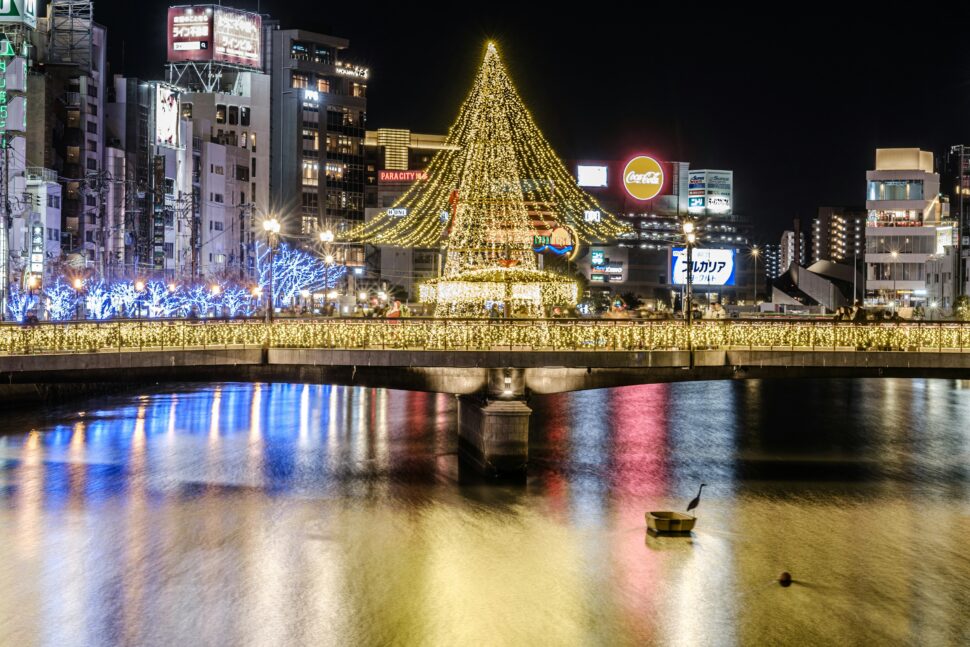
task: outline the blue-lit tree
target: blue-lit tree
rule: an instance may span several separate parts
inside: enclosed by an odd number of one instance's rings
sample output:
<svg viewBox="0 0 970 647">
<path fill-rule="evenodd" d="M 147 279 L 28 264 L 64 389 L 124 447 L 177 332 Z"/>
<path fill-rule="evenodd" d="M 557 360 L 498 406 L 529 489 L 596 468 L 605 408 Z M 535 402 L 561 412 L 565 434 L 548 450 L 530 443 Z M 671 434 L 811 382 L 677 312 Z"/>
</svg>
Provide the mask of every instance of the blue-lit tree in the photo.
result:
<svg viewBox="0 0 970 647">
<path fill-rule="evenodd" d="M 285 243 L 279 245 L 273 260 L 273 295 L 274 305 L 295 297 L 304 289 L 312 291 L 328 290 L 334 288 L 346 273 L 346 266 L 333 264 L 328 267 L 322 259 L 307 251 L 295 248 Z M 257 243 L 257 271 L 261 288 L 265 291 L 269 284 L 269 248 Z"/>
<path fill-rule="evenodd" d="M 28 311 L 36 308 L 37 302 L 36 297 L 29 293 L 25 292 L 15 285 L 11 285 L 8 300 L 8 310 L 10 317 L 17 321 L 22 322 L 24 321 Z"/>
<path fill-rule="evenodd" d="M 179 313 L 186 316 L 194 312 L 197 316 L 204 317 L 209 316 L 210 313 L 218 303 L 218 299 L 217 295 L 213 295 L 209 287 L 204 284 L 199 284 L 190 287 L 184 290 L 179 306 Z"/>
<path fill-rule="evenodd" d="M 69 319 L 75 316 L 77 309 L 78 298 L 76 290 L 59 277 L 55 282 L 44 288 L 44 294 L 47 299 L 47 312 L 48 318 L 52 321 L 61 321 Z"/>
<path fill-rule="evenodd" d="M 223 289 L 221 297 L 221 303 L 224 309 L 226 316 L 230 317 L 243 316 L 250 316 L 255 312 L 254 299 L 250 292 L 244 288 L 233 285 Z"/>
<path fill-rule="evenodd" d="M 136 289 L 134 284 L 129 281 L 119 281 L 111 284 L 108 287 L 112 309 L 118 315 L 130 317 L 136 314 L 136 305 L 141 295 Z"/>
<path fill-rule="evenodd" d="M 111 292 L 107 284 L 102 280 L 97 280 L 88 287 L 85 302 L 87 318 L 94 320 L 103 320 L 111 318 L 115 313 L 112 305 Z"/>
<path fill-rule="evenodd" d="M 158 281 L 151 281 L 146 284 L 143 299 L 145 304 L 148 318 L 157 318 L 172 317 L 178 312 L 181 299 L 179 290 L 171 291 L 164 282 Z"/>
</svg>

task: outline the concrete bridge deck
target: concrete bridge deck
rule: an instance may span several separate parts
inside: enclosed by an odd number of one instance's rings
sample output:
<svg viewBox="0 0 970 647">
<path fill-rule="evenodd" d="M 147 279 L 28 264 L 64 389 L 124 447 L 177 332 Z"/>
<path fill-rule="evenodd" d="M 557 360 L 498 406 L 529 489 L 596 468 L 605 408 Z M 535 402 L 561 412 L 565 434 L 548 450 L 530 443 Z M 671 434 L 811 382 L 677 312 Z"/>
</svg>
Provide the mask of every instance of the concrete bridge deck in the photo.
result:
<svg viewBox="0 0 970 647">
<path fill-rule="evenodd" d="M 689 328 L 680 322 L 595 321 L 293 320 L 267 325 L 260 322 L 123 322 L 42 325 L 30 328 L 0 326 L 0 397 L 24 398 L 50 384 L 149 383 L 168 381 L 254 381 L 321 383 L 453 393 L 459 396 L 459 432 L 461 452 L 487 473 L 522 472 L 528 457 L 529 395 L 671 381 L 784 377 L 854 377 L 887 376 L 970 378 L 970 324 L 835 324 L 828 322 L 703 322 Z"/>
</svg>

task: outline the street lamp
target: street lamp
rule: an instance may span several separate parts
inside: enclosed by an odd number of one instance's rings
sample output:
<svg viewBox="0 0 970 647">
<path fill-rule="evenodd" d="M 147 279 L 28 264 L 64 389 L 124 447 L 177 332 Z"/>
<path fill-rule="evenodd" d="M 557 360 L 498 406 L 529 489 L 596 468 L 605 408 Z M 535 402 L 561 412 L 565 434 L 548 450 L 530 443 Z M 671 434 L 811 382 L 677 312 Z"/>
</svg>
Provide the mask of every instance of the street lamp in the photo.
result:
<svg viewBox="0 0 970 647">
<path fill-rule="evenodd" d="M 687 269 L 686 278 L 687 282 L 686 289 L 686 305 L 685 314 L 687 325 L 690 326 L 692 322 L 692 283 L 693 279 L 692 248 L 696 241 L 696 237 L 694 224 L 691 220 L 686 220 L 682 227 L 685 237 L 687 260 Z"/>
<path fill-rule="evenodd" d="M 137 306 L 137 315 L 140 319 L 142 316 L 142 302 L 141 293 L 143 293 L 145 289 L 145 283 L 141 280 L 137 280 L 134 284 L 134 288 L 139 294 L 136 300 Z"/>
<path fill-rule="evenodd" d="M 280 231 L 280 221 L 274 217 L 263 221 L 263 226 L 267 236 L 267 242 L 269 249 L 269 271 L 268 282 L 266 318 L 265 320 L 267 324 L 272 324 L 273 320 L 274 299 L 273 298 L 273 288 L 275 249 L 275 241 Z"/>
<path fill-rule="evenodd" d="M 756 246 L 754 246 L 751 252 L 751 256 L 753 257 L 754 261 L 754 302 L 757 307 L 758 265 L 758 259 L 760 255 L 760 249 Z"/>
<path fill-rule="evenodd" d="M 893 290 L 892 309 L 894 315 L 896 311 L 897 285 L 896 281 L 897 277 L 897 266 L 896 261 L 898 257 L 898 250 L 891 250 L 891 256 L 893 260 L 892 267 L 891 271 L 893 279 Z"/>
<path fill-rule="evenodd" d="M 78 320 L 82 319 L 83 295 L 84 281 L 80 278 L 75 278 L 72 283 L 72 286 L 77 293 L 77 318 Z"/>
</svg>

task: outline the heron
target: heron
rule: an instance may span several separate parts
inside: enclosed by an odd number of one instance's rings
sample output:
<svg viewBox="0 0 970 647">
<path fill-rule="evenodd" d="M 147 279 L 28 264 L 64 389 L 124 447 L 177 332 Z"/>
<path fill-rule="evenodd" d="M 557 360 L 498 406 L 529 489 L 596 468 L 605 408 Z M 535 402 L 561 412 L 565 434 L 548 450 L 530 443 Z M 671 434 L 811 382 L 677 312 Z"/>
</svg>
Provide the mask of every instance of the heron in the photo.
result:
<svg viewBox="0 0 970 647">
<path fill-rule="evenodd" d="M 707 485 L 702 483 L 699 488 L 698 493 L 696 497 L 690 501 L 687 507 L 687 512 L 690 512 L 696 508 L 699 505 L 702 489 Z"/>
</svg>

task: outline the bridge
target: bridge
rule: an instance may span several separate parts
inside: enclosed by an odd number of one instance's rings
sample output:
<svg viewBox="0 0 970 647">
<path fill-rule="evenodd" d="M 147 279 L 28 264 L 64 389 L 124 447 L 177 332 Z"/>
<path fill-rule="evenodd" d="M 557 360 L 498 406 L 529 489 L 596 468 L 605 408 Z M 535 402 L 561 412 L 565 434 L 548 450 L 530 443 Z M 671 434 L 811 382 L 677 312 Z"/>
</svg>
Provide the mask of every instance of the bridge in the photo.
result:
<svg viewBox="0 0 970 647">
<path fill-rule="evenodd" d="M 252 381 L 324 383 L 441 392 L 459 395 L 459 440 L 463 455 L 489 474 L 523 471 L 528 454 L 529 395 L 669 381 L 779 377 L 854 377 L 881 376 L 970 378 L 970 324 L 945 322 L 851 323 L 811 320 L 747 320 L 701 321 L 688 326 L 682 321 L 607 320 L 393 319 L 280 319 L 270 325 L 257 320 L 132 320 L 38 324 L 32 327 L 0 326 L 0 397 L 21 399 L 43 393 L 53 386 L 174 381 Z"/>
</svg>

